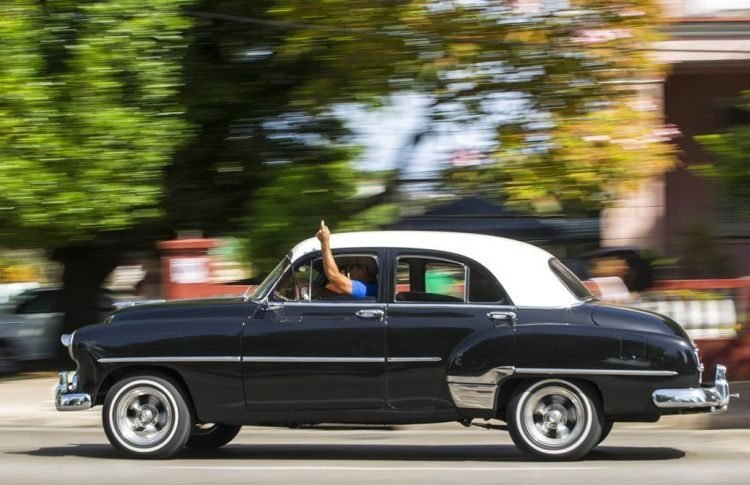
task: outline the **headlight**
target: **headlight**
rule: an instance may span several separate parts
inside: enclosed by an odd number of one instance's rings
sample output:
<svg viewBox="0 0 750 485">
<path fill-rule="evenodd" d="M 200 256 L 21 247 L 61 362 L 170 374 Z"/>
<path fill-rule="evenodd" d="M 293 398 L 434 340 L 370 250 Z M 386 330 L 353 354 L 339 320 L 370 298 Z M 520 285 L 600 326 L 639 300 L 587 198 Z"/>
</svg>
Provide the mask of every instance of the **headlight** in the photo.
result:
<svg viewBox="0 0 750 485">
<path fill-rule="evenodd" d="M 76 331 L 75 331 L 70 334 L 65 334 L 61 335 L 61 342 L 63 346 L 67 347 L 70 358 L 75 362 L 75 359 L 73 355 L 73 344 Z"/>
</svg>

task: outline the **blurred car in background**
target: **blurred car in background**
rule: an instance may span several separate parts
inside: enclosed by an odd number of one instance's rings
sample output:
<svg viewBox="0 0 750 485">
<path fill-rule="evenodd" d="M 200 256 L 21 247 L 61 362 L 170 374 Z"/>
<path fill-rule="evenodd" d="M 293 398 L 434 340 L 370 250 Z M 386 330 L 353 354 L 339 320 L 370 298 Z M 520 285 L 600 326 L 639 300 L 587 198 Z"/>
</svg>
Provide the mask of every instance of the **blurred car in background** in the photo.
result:
<svg viewBox="0 0 750 485">
<path fill-rule="evenodd" d="M 0 305 L 0 373 L 16 370 L 22 363 L 53 358 L 57 353 L 63 323 L 62 302 L 62 287 L 41 287 L 24 291 L 9 299 L 8 303 Z M 101 288 L 97 296 L 97 307 L 103 320 L 114 308 L 115 294 L 106 288 Z"/>
</svg>

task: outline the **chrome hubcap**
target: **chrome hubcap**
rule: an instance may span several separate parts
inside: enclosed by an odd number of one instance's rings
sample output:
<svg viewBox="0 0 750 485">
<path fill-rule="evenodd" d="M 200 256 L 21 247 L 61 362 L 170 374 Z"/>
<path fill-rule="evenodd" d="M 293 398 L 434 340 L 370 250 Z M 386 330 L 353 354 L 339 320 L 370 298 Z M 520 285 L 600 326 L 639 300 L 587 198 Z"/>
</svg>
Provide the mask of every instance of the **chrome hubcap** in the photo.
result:
<svg viewBox="0 0 750 485">
<path fill-rule="evenodd" d="M 115 410 L 117 428 L 124 439 L 137 446 L 150 446 L 162 440 L 169 432 L 173 425 L 174 415 L 166 395 L 157 389 L 146 387 L 137 387 L 127 392 L 119 401 Z"/>
<path fill-rule="evenodd" d="M 528 398 L 523 408 L 522 423 L 528 437 L 538 444 L 547 448 L 563 448 L 579 438 L 584 430 L 587 417 L 584 403 L 577 394 L 564 387 L 558 386 L 548 386 L 533 392 Z"/>
</svg>

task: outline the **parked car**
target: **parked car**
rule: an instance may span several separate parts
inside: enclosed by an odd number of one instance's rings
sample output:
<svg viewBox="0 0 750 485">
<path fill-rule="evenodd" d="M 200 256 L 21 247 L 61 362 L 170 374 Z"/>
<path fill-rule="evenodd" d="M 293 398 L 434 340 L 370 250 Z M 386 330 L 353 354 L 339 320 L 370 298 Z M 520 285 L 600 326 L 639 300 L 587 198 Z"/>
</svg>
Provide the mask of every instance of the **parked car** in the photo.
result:
<svg viewBox="0 0 750 485">
<path fill-rule="evenodd" d="M 354 259 L 377 267 L 378 296 L 369 298 L 331 297 L 315 289 L 325 284 L 318 241 L 313 238 L 299 243 L 252 293 L 243 297 L 143 304 L 119 310 L 102 324 L 84 327 L 62 339 L 78 369 L 61 373 L 56 393 L 56 409 L 66 411 L 102 406 L 103 427 L 112 446 L 132 457 L 166 458 L 186 447 L 217 448 L 230 442 L 244 425 L 292 426 L 322 422 L 409 424 L 455 421 L 465 425 L 495 419 L 505 422 L 515 445 L 530 455 L 550 459 L 580 459 L 607 436 L 614 423 L 624 421 L 654 422 L 665 414 L 717 412 L 727 409 L 730 396 L 724 367 L 719 366 L 711 383 L 702 384 L 702 367 L 696 346 L 676 322 L 654 313 L 605 304 L 595 300 L 577 278 L 551 254 L 526 243 L 484 235 L 419 232 L 373 232 L 332 235 L 331 243 L 339 267 Z"/>
<path fill-rule="evenodd" d="M 52 358 L 57 355 L 63 320 L 61 305 L 62 287 L 40 287 L 23 291 L 10 299 L 8 303 L 0 305 L 0 369 L 12 370 L 25 362 Z M 103 319 L 113 310 L 114 297 L 109 290 L 102 288 L 97 297 L 97 306 Z"/>
</svg>

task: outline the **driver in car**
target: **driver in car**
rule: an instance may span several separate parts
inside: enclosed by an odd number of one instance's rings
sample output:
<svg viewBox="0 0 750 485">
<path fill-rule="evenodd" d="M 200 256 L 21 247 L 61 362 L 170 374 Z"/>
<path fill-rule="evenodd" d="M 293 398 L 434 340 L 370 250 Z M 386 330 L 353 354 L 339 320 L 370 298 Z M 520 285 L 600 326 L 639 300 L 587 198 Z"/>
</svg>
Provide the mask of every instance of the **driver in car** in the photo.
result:
<svg viewBox="0 0 750 485">
<path fill-rule="evenodd" d="M 342 272 L 337 265 L 333 256 L 330 244 L 330 231 L 322 219 L 316 236 L 321 244 L 321 249 L 324 272 L 328 280 L 327 289 L 337 294 L 350 295 L 357 298 L 370 297 L 377 297 L 376 268 L 371 268 L 366 261 L 356 260 L 344 267 Z"/>
</svg>

